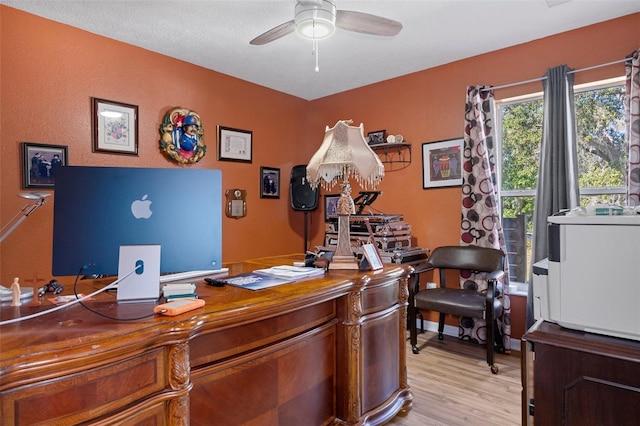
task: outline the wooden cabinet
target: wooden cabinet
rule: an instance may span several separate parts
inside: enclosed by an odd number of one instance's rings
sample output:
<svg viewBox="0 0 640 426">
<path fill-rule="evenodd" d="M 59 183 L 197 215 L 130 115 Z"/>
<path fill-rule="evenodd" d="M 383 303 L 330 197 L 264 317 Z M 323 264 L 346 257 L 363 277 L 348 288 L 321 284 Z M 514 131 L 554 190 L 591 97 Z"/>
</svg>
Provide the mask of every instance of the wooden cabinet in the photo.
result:
<svg viewBox="0 0 640 426">
<path fill-rule="evenodd" d="M 565 329 L 553 323 L 539 321 L 522 338 L 523 424 L 580 426 L 599 425 L 636 425 L 640 416 L 640 342 Z"/>
<path fill-rule="evenodd" d="M 381 424 L 392 418 L 398 411 L 406 411 L 410 407 L 413 396 L 409 390 L 407 380 L 405 340 L 406 309 L 399 310 L 395 308 L 398 300 L 408 301 L 408 285 L 396 286 L 386 279 L 366 286 L 360 283 L 358 289 L 339 301 L 338 310 L 339 323 L 338 353 L 343 355 L 337 358 L 337 418 L 341 419 L 347 424 Z"/>
<path fill-rule="evenodd" d="M 175 425 L 246 424 L 276 425 L 307 424 L 380 424 L 411 408 L 412 396 L 407 381 L 404 329 L 411 267 L 392 265 L 376 272 L 330 271 L 323 277 L 256 291 L 230 286 L 216 288 L 197 282 L 197 294 L 207 303 L 203 308 L 174 317 L 151 316 L 136 321 L 118 322 L 100 317 L 78 305 L 41 317 L 0 327 L 2 342 L 0 361 L 0 425 L 133 424 Z M 117 304 L 113 295 L 102 293 L 89 303 L 92 308 L 119 318 L 137 318 L 152 310 L 154 303 Z M 229 265 L 232 275 L 303 259 L 303 255 L 253 260 Z M 48 307 L 3 307 L 0 311 L 2 321 Z M 83 283 L 78 292 L 89 293 L 106 282 Z"/>
</svg>

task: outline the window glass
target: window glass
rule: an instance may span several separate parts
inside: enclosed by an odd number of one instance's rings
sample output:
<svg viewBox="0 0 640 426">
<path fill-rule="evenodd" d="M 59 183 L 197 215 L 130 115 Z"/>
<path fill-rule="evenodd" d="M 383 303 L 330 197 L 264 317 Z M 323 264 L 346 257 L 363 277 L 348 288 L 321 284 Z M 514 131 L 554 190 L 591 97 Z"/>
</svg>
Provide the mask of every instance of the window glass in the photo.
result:
<svg viewBox="0 0 640 426">
<path fill-rule="evenodd" d="M 503 225 L 510 265 L 510 276 L 513 281 L 525 282 L 530 275 L 528 268 L 530 255 L 533 226 L 532 218 L 534 205 L 542 137 L 543 104 L 542 93 L 538 93 L 516 99 L 497 101 L 497 108 L 498 168 L 499 192 Z M 599 203 L 625 204 L 626 192 L 625 188 L 627 152 L 624 106 L 624 79 L 620 78 L 612 82 L 598 83 L 575 87 L 576 136 L 581 202 L 583 206 Z"/>
</svg>

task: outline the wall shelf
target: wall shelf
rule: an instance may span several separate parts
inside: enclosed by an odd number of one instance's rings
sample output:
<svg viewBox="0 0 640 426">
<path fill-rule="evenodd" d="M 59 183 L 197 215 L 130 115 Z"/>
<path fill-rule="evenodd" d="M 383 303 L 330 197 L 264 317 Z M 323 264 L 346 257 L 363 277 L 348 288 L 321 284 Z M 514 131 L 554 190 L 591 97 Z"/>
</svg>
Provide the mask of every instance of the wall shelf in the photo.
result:
<svg viewBox="0 0 640 426">
<path fill-rule="evenodd" d="M 412 152 L 410 143 L 403 142 L 401 143 L 386 143 L 371 145 L 370 146 L 378 155 L 383 163 L 392 165 L 392 171 L 394 168 L 393 164 L 397 164 L 401 165 L 395 169 L 407 168 L 412 162 Z"/>
</svg>

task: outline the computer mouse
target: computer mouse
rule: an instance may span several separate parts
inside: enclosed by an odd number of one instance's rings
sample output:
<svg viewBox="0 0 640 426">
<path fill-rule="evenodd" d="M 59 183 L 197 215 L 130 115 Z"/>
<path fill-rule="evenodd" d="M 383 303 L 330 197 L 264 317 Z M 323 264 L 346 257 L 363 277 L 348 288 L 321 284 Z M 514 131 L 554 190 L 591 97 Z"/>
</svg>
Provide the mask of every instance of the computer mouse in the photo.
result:
<svg viewBox="0 0 640 426">
<path fill-rule="evenodd" d="M 209 278 L 204 278 L 204 281 L 209 285 L 216 287 L 222 287 L 226 285 L 226 281 L 221 279 Z"/>
</svg>

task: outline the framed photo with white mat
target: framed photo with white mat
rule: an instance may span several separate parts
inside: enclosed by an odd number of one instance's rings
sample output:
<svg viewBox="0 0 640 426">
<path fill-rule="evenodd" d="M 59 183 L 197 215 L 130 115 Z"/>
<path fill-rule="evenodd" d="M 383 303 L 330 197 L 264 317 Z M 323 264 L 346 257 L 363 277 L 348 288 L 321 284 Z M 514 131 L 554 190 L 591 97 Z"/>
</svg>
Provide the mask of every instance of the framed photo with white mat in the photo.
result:
<svg viewBox="0 0 640 426">
<path fill-rule="evenodd" d="M 372 243 L 362 245 L 362 249 L 364 257 L 360 266 L 360 269 L 367 270 L 365 269 L 377 270 L 383 268 L 384 265 L 380 256 L 376 248 Z"/>
</svg>

